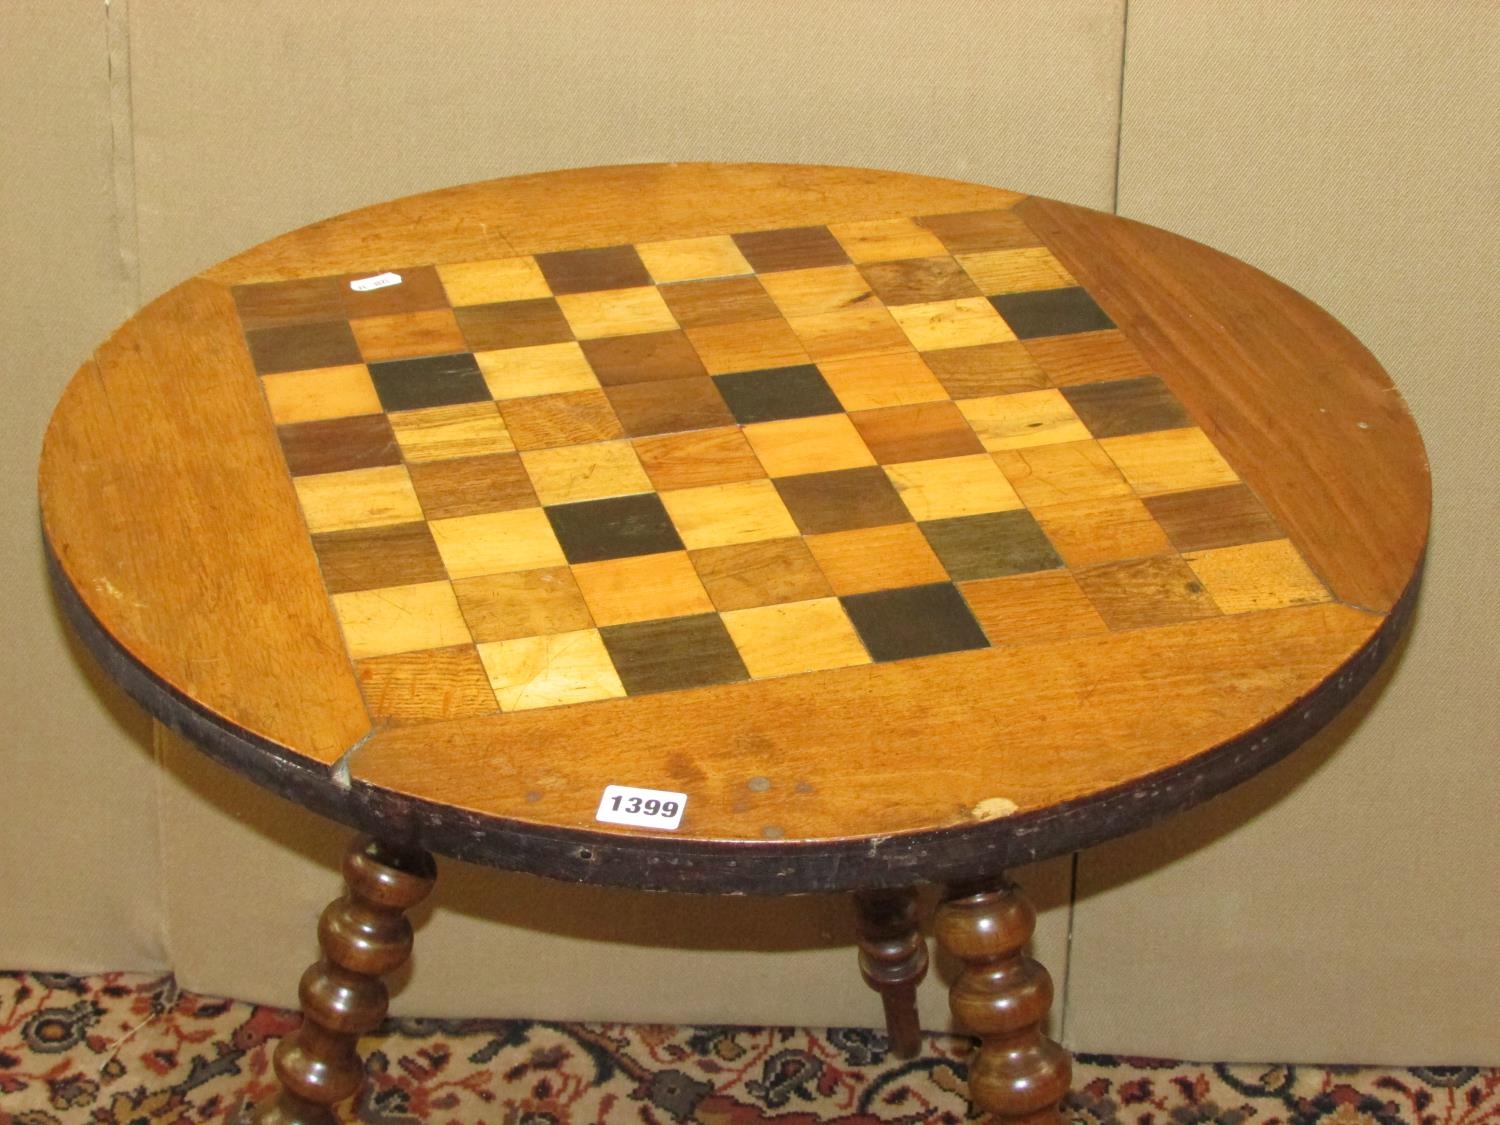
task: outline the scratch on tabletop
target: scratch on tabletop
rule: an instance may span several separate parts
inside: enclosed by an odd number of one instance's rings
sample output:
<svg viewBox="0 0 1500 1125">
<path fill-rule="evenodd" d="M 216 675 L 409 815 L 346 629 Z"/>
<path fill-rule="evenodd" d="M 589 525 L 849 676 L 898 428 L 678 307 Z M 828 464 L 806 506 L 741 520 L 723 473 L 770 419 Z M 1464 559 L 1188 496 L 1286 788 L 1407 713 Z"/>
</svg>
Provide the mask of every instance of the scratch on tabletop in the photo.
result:
<svg viewBox="0 0 1500 1125">
<path fill-rule="evenodd" d="M 146 608 L 146 603 L 137 599 L 129 598 L 121 591 L 105 576 L 95 580 L 95 589 L 115 600 L 129 605 L 135 608 Z"/>
<path fill-rule="evenodd" d="M 1012 815 L 1018 811 L 1019 807 L 1015 801 L 1005 797 L 991 797 L 980 801 L 974 805 L 969 814 L 974 820 L 986 820 L 1004 817 Z"/>
</svg>

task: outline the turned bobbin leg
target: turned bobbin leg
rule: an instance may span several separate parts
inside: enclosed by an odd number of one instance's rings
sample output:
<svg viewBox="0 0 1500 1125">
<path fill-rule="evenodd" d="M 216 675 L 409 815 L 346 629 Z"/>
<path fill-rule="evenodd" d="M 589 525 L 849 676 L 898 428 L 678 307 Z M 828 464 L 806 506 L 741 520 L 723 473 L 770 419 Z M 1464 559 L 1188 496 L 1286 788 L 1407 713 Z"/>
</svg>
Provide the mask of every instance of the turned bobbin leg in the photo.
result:
<svg viewBox="0 0 1500 1125">
<path fill-rule="evenodd" d="M 1040 1026 L 1050 1007 L 1054 992 L 1049 972 L 1023 951 L 1034 930 L 1035 910 L 1014 885 L 1003 878 L 983 885 L 953 888 L 937 914 L 936 935 L 941 947 L 962 963 L 963 970 L 951 989 L 950 1002 L 957 1023 L 981 1037 L 981 1043 L 970 1069 L 970 1092 L 975 1105 L 1014 1125 L 1040 1125 L 1059 1121 L 1058 1105 L 1070 1086 L 1071 1066 L 1068 1052 L 1042 1034 Z"/>
<path fill-rule="evenodd" d="M 926 943 L 920 931 L 917 909 L 917 895 L 914 888 L 857 892 L 855 899 L 860 968 L 865 981 L 882 996 L 887 1029 L 894 1053 L 907 1057 L 917 1054 L 920 1047 L 920 1026 L 916 1008 L 916 988 L 927 972 L 928 962 Z"/>
<path fill-rule="evenodd" d="M 330 1107 L 359 1091 L 365 1074 L 355 1049 L 359 1035 L 374 1029 L 386 1015 L 389 993 L 380 978 L 406 962 L 412 947 L 412 927 L 403 913 L 428 895 L 436 875 L 432 856 L 419 849 L 400 849 L 365 836 L 353 841 L 342 863 L 348 892 L 322 912 L 318 937 L 325 956 L 306 971 L 298 987 L 304 1018 L 298 1033 L 282 1041 L 274 1055 L 274 1066 L 282 1087 L 277 1096 L 260 1105 L 253 1116 L 254 1125 L 332 1125 L 336 1120 Z"/>
</svg>

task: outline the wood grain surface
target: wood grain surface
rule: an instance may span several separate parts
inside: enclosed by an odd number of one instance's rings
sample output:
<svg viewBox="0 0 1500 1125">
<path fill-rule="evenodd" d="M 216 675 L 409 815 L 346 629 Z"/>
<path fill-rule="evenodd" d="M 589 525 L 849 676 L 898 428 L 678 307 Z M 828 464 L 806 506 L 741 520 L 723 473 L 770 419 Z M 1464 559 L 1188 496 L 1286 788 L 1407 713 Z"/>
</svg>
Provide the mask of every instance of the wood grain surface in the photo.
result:
<svg viewBox="0 0 1500 1125">
<path fill-rule="evenodd" d="M 112 337 L 70 382 L 46 435 L 40 473 L 44 532 L 62 575 L 115 644 L 193 706 L 292 755 L 331 765 L 370 727 L 286 470 L 267 432 L 266 409 L 235 324 L 233 304 L 223 287 L 195 279 L 159 298 Z"/>
<path fill-rule="evenodd" d="M 1109 837 L 1210 795 L 1292 748 L 1348 700 L 1389 650 L 1411 606 L 1426 538 L 1429 479 L 1416 427 L 1373 358 L 1323 311 L 1243 263 L 1153 228 L 997 189 L 864 169 L 666 164 L 531 175 L 403 199 L 304 228 L 218 265 L 142 310 L 72 381 L 48 431 L 41 476 L 43 518 L 64 608 L 108 668 L 153 711 L 267 786 L 401 843 L 574 879 L 712 890 L 809 890 L 970 877 Z M 676 832 L 600 825 L 593 812 L 608 783 L 690 794 Z"/>
<path fill-rule="evenodd" d="M 1369 352 L 1328 314 L 1298 293 L 1244 263 L 1169 232 L 1049 200 L 1029 199 L 1017 209 L 1109 311 L 1112 317 L 1286 529 L 1338 598 L 1386 613 L 1403 592 L 1426 545 L 1432 487 L 1420 435 L 1397 390 Z"/>
</svg>

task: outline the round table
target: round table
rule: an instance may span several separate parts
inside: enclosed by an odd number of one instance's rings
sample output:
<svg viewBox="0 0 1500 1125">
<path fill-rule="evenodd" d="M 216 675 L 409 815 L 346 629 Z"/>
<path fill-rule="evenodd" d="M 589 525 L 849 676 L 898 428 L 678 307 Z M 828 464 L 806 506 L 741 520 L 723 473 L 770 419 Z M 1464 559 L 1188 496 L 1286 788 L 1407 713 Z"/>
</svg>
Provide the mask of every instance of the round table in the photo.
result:
<svg viewBox="0 0 1500 1125">
<path fill-rule="evenodd" d="M 283 1092 L 260 1121 L 325 1121 L 362 1076 L 353 1041 L 386 1010 L 381 974 L 402 963 L 412 938 L 403 914 L 431 885 L 432 852 L 568 880 L 717 893 L 856 892 L 864 977 L 883 992 L 896 1041 L 914 1045 L 913 987 L 927 965 L 911 888 L 947 884 L 935 933 L 965 967 L 952 992 L 956 1016 L 983 1039 L 970 1076 L 976 1102 L 1018 1121 L 1049 1116 L 1067 1085 L 1067 1054 L 1041 1034 L 1052 985 L 1024 951 L 1033 915 L 1002 871 L 1136 829 L 1240 781 L 1298 745 L 1356 694 L 1391 649 L 1412 607 L 1427 535 L 1430 481 L 1417 428 L 1377 362 L 1324 311 L 1253 268 L 1179 236 L 1089 210 L 984 186 L 874 170 L 690 163 L 554 172 L 453 188 L 352 212 L 264 243 L 168 291 L 119 329 L 69 383 L 47 433 L 39 482 L 55 587 L 72 623 L 111 674 L 157 718 L 262 785 L 365 832 L 345 861 L 349 890 L 322 918 L 323 959 L 303 977 L 304 1028 L 277 1053 Z"/>
</svg>

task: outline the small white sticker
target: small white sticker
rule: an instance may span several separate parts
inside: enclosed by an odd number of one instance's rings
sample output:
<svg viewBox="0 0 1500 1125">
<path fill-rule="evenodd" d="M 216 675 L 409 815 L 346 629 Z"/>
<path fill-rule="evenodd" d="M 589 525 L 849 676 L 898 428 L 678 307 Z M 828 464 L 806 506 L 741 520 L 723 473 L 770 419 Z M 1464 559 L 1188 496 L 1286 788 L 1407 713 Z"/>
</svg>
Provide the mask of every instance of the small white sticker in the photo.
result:
<svg viewBox="0 0 1500 1125">
<path fill-rule="evenodd" d="M 350 281 L 350 288 L 355 291 L 364 292 L 388 287 L 401 284 L 403 279 L 400 274 L 393 272 L 386 272 L 374 276 Z"/>
<path fill-rule="evenodd" d="M 617 785 L 610 785 L 605 788 L 596 813 L 596 820 L 600 822 L 671 831 L 675 831 L 680 825 L 687 798 L 683 793 Z"/>
</svg>

